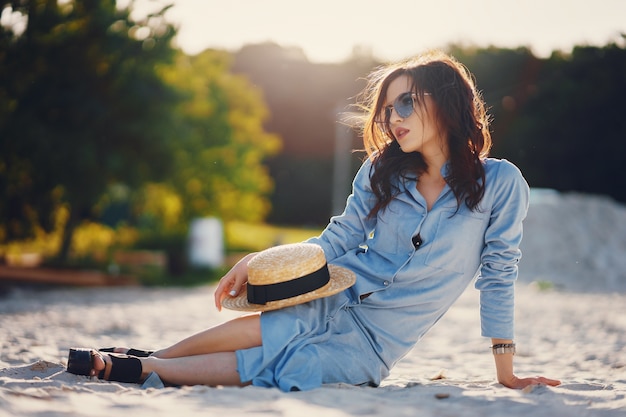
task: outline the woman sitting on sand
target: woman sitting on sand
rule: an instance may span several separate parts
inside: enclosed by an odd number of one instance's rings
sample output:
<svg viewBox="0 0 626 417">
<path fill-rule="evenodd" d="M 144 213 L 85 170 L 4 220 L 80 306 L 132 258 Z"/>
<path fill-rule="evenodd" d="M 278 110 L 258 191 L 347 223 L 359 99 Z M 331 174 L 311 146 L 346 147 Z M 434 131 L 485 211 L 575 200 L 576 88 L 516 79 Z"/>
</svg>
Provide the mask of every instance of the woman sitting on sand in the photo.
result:
<svg viewBox="0 0 626 417">
<path fill-rule="evenodd" d="M 364 146 L 369 156 L 354 178 L 353 189 L 343 213 L 333 218 L 321 235 L 301 245 L 287 245 L 261 252 L 262 261 L 254 261 L 256 254 L 247 255 L 222 278 L 215 292 L 216 305 L 257 312 L 216 326 L 154 353 L 117 348 L 111 354 L 91 349 L 81 372 L 79 358 L 71 355 L 67 370 L 123 382 L 140 382 L 153 371 L 166 383 L 178 385 L 248 385 L 278 387 L 284 391 L 313 389 L 329 382 L 377 386 L 393 367 L 442 316 L 473 280 L 480 293 L 481 335 L 490 338 L 499 382 L 508 387 L 519 388 L 532 384 L 558 385 L 558 381 L 541 377 L 520 379 L 513 373 L 514 292 L 523 222 L 528 208 L 529 188 L 519 170 L 508 161 L 486 158 L 491 144 L 486 108 L 466 68 L 442 52 L 429 52 L 420 57 L 381 68 L 372 73 L 360 103 L 367 112 L 363 127 Z M 303 259 L 313 259 L 316 265 L 296 284 L 265 281 Z M 287 292 L 273 295 L 274 284 Z M 314 249 L 322 248 L 322 266 Z M 273 265 L 263 273 L 264 262 Z M 295 279 L 303 276 L 292 270 Z M 276 257 L 283 259 L 275 266 Z"/>
</svg>

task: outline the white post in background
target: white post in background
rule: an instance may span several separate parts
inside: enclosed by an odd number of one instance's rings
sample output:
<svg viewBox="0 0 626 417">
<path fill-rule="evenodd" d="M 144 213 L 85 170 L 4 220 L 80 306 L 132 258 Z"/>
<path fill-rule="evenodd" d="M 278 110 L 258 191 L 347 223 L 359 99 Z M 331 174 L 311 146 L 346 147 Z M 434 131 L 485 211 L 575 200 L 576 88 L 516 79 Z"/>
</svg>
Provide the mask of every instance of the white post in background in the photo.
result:
<svg viewBox="0 0 626 417">
<path fill-rule="evenodd" d="M 332 206 L 332 211 L 331 215 L 340 215 L 345 207 L 346 199 L 350 192 L 351 158 L 352 130 L 342 122 L 343 116 L 346 112 L 342 112 L 340 106 L 337 106 L 336 111 L 335 139 L 334 154 Z"/>
<path fill-rule="evenodd" d="M 224 262 L 224 244 L 223 229 L 221 221 L 216 218 L 209 217 L 196 219 L 191 222 L 190 229 L 189 261 L 192 266 L 199 267 L 204 267 L 217 268 L 222 266 Z"/>
</svg>

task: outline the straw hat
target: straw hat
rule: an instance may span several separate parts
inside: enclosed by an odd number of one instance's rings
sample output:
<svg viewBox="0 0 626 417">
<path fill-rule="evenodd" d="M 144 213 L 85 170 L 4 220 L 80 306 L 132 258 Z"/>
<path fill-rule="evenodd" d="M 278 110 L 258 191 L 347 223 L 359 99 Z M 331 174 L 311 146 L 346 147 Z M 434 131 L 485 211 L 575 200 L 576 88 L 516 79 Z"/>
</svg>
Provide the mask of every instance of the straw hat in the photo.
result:
<svg viewBox="0 0 626 417">
<path fill-rule="evenodd" d="M 226 297 L 222 302 L 223 307 L 234 310 L 247 311 L 269 311 L 306 302 L 338 293 L 353 285 L 356 279 L 355 274 L 348 269 L 335 265 L 327 265 L 323 250 L 319 245 L 308 243 L 298 243 L 277 246 L 260 252 L 248 262 L 248 282 L 244 292 L 235 297 Z"/>
</svg>

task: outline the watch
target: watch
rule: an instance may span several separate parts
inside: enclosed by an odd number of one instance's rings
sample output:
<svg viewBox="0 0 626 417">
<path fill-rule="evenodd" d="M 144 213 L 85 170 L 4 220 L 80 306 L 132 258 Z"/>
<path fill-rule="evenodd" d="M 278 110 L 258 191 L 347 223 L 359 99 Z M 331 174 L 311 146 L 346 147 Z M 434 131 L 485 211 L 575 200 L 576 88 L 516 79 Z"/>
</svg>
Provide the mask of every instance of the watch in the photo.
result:
<svg viewBox="0 0 626 417">
<path fill-rule="evenodd" d="M 516 352 L 516 347 L 515 343 L 510 343 L 508 344 L 495 344 L 491 346 L 492 351 L 494 355 L 506 354 L 509 353 L 514 355 Z"/>
</svg>

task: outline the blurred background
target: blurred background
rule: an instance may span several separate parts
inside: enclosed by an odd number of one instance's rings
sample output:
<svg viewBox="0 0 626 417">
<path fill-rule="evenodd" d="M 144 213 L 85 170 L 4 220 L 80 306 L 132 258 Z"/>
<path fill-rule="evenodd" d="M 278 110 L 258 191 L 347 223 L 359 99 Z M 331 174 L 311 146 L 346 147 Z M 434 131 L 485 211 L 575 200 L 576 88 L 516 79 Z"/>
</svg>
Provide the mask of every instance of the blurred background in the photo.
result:
<svg viewBox="0 0 626 417">
<path fill-rule="evenodd" d="M 618 204 L 626 203 L 626 99 L 626 4 L 622 1 L 452 1 L 428 2 L 399 0 L 392 2 L 319 0 L 314 2 L 178 0 L 164 1 L 64 0 L 0 1 L 0 278 L 15 279 L 25 270 L 99 271 L 109 277 L 130 277 L 146 284 L 192 283 L 216 278 L 243 253 L 318 235 L 332 215 L 341 213 L 353 175 L 364 157 L 358 133 L 340 123 L 371 70 L 390 60 L 406 58 L 428 48 L 441 48 L 452 54 L 473 72 L 493 116 L 493 156 L 510 160 L 520 167 L 532 188 L 599 195 Z"/>
</svg>

